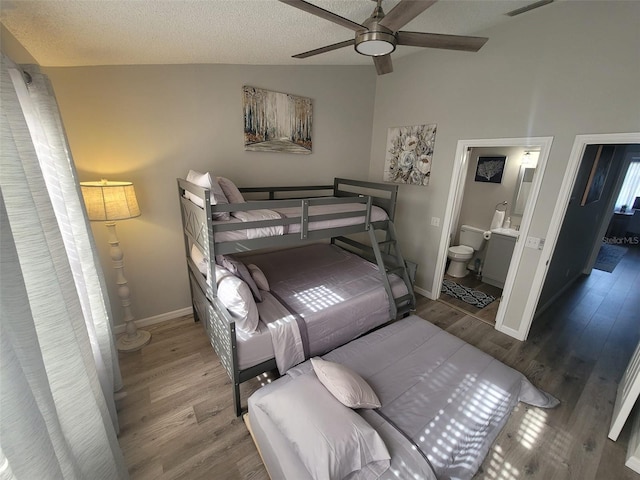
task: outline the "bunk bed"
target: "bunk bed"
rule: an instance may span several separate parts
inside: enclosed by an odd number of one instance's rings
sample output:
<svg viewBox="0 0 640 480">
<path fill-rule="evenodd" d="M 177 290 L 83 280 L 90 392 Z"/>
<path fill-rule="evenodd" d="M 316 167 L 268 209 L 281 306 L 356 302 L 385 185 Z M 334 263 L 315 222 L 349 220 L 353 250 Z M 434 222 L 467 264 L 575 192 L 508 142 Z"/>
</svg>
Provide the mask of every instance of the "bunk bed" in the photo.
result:
<svg viewBox="0 0 640 480">
<path fill-rule="evenodd" d="M 283 373 L 289 367 L 313 355 L 322 354 L 394 319 L 407 315 L 416 306 L 412 287 L 415 265 L 404 260 L 399 249 L 393 224 L 398 186 L 336 178 L 333 185 L 240 188 L 237 194 L 230 195 L 234 203 L 218 202 L 212 206 L 211 198 L 216 192 L 183 179 L 177 179 L 187 265 L 195 320 L 202 321 L 211 343 L 231 380 L 236 415 L 241 416 L 240 384 L 263 373 L 278 369 Z M 276 290 L 257 292 L 263 301 L 258 304 L 260 323 L 247 332 L 223 303 L 218 293 L 218 283 L 225 270 L 215 263 L 223 263 L 229 258 L 240 262 L 251 252 L 245 264 L 261 265 L 267 278 L 274 279 L 281 264 L 291 254 L 290 261 L 304 270 L 307 261 L 311 256 L 308 249 L 323 239 L 326 245 L 318 253 L 321 257 L 348 262 L 349 267 L 330 274 L 333 280 L 338 276 L 342 285 L 354 283 L 355 278 L 342 277 L 350 272 L 365 284 L 363 292 L 342 298 L 343 302 L 350 302 L 352 317 L 342 319 L 341 333 L 324 342 L 315 337 L 305 342 L 305 336 L 314 335 L 313 327 L 308 329 L 299 321 L 300 313 L 290 308 L 292 297 L 283 298 Z M 318 323 L 322 328 L 315 330 L 327 332 L 326 316 L 336 316 L 336 310 L 326 309 Z M 274 330 L 284 341 L 285 347 L 270 348 Z M 295 321 L 277 322 L 278 315 L 295 317 Z M 357 269 L 372 267 L 376 271 L 363 274 Z M 354 234 L 364 235 L 368 243 L 355 239 Z M 273 249 L 288 249 L 286 254 L 272 252 Z M 384 309 L 379 306 L 380 292 L 384 298 Z M 244 201 L 244 195 L 258 198 Z M 325 283 L 320 277 L 319 284 Z"/>
</svg>

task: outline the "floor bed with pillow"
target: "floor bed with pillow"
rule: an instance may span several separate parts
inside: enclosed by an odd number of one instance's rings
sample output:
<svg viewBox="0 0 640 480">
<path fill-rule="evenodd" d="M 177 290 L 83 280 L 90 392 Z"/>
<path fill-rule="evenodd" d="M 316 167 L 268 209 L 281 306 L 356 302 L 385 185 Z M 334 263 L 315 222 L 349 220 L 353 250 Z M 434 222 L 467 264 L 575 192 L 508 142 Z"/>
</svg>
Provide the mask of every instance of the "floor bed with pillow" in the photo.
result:
<svg viewBox="0 0 640 480">
<path fill-rule="evenodd" d="M 201 320 L 216 352 L 232 381 L 236 414 L 241 415 L 240 383 L 275 368 L 282 372 L 312 356 L 323 354 L 391 320 L 408 314 L 415 307 L 411 270 L 399 252 L 392 221 L 395 210 L 397 186 L 335 178 L 333 186 L 286 187 L 238 189 L 227 179 L 191 171 L 186 180 L 178 179 L 178 191 L 181 208 L 189 277 L 195 318 Z M 332 188 L 331 196 L 274 200 L 277 191 L 289 195 L 299 191 L 307 193 Z M 241 190 L 254 194 L 264 189 L 272 200 L 244 201 Z M 370 246 L 347 236 L 356 233 L 368 234 Z M 330 239 L 332 243 L 312 244 L 322 239 Z M 264 249 L 283 246 L 275 252 Z"/>
<path fill-rule="evenodd" d="M 535 387 L 521 374 L 467 343 L 416 316 L 410 316 L 351 342 L 319 358 L 314 358 L 292 369 L 283 377 L 261 388 L 250 397 L 248 419 L 253 437 L 272 479 L 304 480 L 309 479 L 469 479 L 473 477 L 516 404 L 520 401 L 543 408 L 553 408 L 559 401 Z"/>
</svg>

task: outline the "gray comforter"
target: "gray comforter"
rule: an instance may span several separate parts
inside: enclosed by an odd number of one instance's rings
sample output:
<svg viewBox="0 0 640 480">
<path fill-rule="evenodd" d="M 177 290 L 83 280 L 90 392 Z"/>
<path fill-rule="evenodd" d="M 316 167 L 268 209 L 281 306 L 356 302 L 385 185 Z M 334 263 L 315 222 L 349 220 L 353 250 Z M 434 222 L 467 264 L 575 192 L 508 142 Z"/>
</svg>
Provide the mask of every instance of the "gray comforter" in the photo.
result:
<svg viewBox="0 0 640 480">
<path fill-rule="evenodd" d="M 522 374 L 456 337 L 418 317 L 412 316 L 369 334 L 327 354 L 322 358 L 348 366 L 368 381 L 381 400 L 382 406 L 378 411 L 360 411 L 361 415 L 379 432 L 391 454 L 391 467 L 381 478 L 438 478 L 469 479 L 474 475 L 518 401 L 549 409 L 559 403 L 556 399 L 534 387 Z M 306 362 L 288 371 L 287 377 L 313 374 L 310 362 Z M 268 401 L 268 391 L 263 394 L 259 391 L 255 394 L 263 402 Z M 256 400 L 250 400 L 250 408 Z"/>
<path fill-rule="evenodd" d="M 264 323 L 269 325 L 274 343 L 274 349 L 279 370 L 283 373 L 302 359 L 322 354 L 338 346 L 343 345 L 389 320 L 389 301 L 376 265 L 334 245 L 324 244 L 314 244 L 302 247 L 266 253 L 248 255 L 241 257 L 245 264 L 255 263 L 266 275 L 273 295 L 293 314 L 283 319 L 278 314 L 273 318 L 263 318 Z M 395 297 L 404 295 L 408 292 L 401 277 L 390 275 L 392 290 Z M 305 352 L 298 351 L 291 347 L 299 345 L 300 336 Z"/>
</svg>

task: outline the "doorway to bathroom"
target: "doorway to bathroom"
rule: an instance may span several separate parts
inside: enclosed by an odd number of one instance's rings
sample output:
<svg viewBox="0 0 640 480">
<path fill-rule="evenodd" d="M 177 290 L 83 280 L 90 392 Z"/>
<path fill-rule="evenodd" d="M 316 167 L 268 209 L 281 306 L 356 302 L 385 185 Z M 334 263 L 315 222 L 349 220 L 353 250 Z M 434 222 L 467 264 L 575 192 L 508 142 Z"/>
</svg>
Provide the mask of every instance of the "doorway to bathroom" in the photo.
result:
<svg viewBox="0 0 640 480">
<path fill-rule="evenodd" d="M 445 214 L 441 243 L 433 289 L 440 293 L 439 300 L 465 312 L 469 315 L 492 325 L 499 325 L 504 314 L 504 305 L 508 304 L 511 288 L 523 250 L 524 242 L 519 240 L 526 238 L 551 144 L 552 137 L 469 140 L 459 141 L 449 195 L 449 200 Z"/>
</svg>

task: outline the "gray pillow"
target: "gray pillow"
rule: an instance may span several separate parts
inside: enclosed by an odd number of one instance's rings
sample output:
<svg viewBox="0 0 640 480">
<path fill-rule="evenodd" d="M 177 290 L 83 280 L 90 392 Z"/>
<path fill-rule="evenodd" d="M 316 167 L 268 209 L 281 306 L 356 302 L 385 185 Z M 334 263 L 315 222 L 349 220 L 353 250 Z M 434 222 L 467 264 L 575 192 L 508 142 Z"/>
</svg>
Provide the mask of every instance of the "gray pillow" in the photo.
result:
<svg viewBox="0 0 640 480">
<path fill-rule="evenodd" d="M 262 296 L 255 282 L 245 264 L 231 255 L 216 255 L 216 263 L 220 265 L 245 282 L 249 287 L 256 301 L 261 302 L 262 300 Z"/>
<path fill-rule="evenodd" d="M 247 268 L 256 284 L 259 289 L 265 291 L 270 291 L 270 287 L 267 279 L 263 272 L 257 265 L 253 264 L 248 264 Z"/>
<path fill-rule="evenodd" d="M 334 397 L 344 405 L 350 408 L 381 408 L 381 403 L 377 396 L 371 387 L 362 377 L 352 370 L 345 366 L 337 363 L 324 360 L 319 357 L 315 357 L 310 360 L 317 376 L 320 381 Z"/>
<path fill-rule="evenodd" d="M 245 201 L 242 194 L 236 186 L 232 181 L 224 177 L 215 177 L 229 203 L 233 204 L 236 203 L 245 203 Z"/>
</svg>

